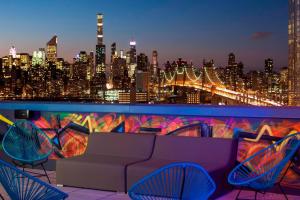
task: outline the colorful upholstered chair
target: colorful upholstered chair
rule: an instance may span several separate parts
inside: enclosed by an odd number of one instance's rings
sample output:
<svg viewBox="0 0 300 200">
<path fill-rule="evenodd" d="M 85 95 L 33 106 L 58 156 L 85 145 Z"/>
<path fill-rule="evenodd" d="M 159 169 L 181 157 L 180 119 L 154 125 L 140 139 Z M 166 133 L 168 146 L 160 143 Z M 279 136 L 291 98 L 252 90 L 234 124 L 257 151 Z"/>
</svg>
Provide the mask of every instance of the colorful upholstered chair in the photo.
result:
<svg viewBox="0 0 300 200">
<path fill-rule="evenodd" d="M 296 133 L 287 136 L 273 144 L 258 152 L 253 155 L 241 163 L 232 170 L 228 177 L 228 181 L 231 185 L 242 187 L 236 197 L 236 199 L 239 197 L 240 193 L 243 188 L 250 188 L 255 190 L 255 200 L 257 196 L 257 192 L 264 192 L 272 187 L 277 184 L 287 200 L 287 197 L 285 193 L 280 184 L 291 164 L 292 160 L 300 146 L 300 134 Z"/>
<path fill-rule="evenodd" d="M 3 149 L 6 154 L 11 158 L 15 164 L 23 168 L 27 165 L 33 166 L 41 165 L 44 171 L 47 177 L 50 184 L 50 180 L 45 169 L 43 163 L 47 162 L 49 155 L 53 152 L 53 147 L 50 138 L 42 131 L 31 122 L 26 120 L 19 120 L 14 123 L 5 134 L 2 143 Z"/>
<path fill-rule="evenodd" d="M 3 187 L 8 195 L 12 200 L 29 200 L 27 199 L 36 200 L 62 200 L 67 198 L 68 196 L 67 194 L 46 183 L 11 165 L 1 160 L 0 161 L 0 182 Z M 3 199 L 3 194 L 2 197 Z"/>
<path fill-rule="evenodd" d="M 195 199 L 207 199 L 215 192 L 216 186 L 214 182 L 207 172 L 203 168 L 197 164 L 191 163 L 173 163 L 157 170 L 142 179 L 132 186 L 128 193 L 131 199 L 135 200 L 152 199 L 177 199 L 175 200 L 188 199 L 192 200 Z"/>
</svg>

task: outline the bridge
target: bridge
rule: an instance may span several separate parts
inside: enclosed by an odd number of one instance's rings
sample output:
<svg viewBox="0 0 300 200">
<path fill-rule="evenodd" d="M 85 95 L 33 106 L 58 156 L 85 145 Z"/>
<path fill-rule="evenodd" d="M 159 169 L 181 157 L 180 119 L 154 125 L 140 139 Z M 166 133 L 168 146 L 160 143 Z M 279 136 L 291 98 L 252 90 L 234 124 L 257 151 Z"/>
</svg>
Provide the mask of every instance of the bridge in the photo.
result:
<svg viewBox="0 0 300 200">
<path fill-rule="evenodd" d="M 176 69 L 169 70 L 165 70 L 163 73 L 164 76 L 163 81 L 163 86 L 176 86 L 193 88 L 209 92 L 220 96 L 224 98 L 230 99 L 245 104 L 259 106 L 283 106 L 283 104 L 270 99 L 258 97 L 254 91 L 250 93 L 243 89 L 236 91 L 227 88 L 223 81 L 219 77 L 216 70 L 213 66 L 205 66 L 200 69 L 196 69 L 195 67 L 189 65 L 185 65 L 180 67 L 177 65 Z"/>
</svg>

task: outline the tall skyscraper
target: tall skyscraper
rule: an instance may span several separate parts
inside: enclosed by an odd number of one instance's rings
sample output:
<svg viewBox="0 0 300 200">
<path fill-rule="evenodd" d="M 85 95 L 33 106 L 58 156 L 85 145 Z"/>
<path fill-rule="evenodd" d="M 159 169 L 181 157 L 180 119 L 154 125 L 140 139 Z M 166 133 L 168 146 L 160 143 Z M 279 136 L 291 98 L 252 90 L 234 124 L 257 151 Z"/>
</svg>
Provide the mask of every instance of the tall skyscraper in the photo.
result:
<svg viewBox="0 0 300 200">
<path fill-rule="evenodd" d="M 236 56 L 232 53 L 230 53 L 228 57 L 228 65 L 225 69 L 225 83 L 226 85 L 231 87 L 234 90 L 238 89 L 237 88 L 237 83 L 238 79 L 237 74 L 237 65 L 235 57 Z"/>
<path fill-rule="evenodd" d="M 80 51 L 79 56 L 79 62 L 86 63 L 88 62 L 88 56 L 86 52 L 84 51 Z"/>
<path fill-rule="evenodd" d="M 152 61 L 150 67 L 150 72 L 149 89 L 149 99 L 151 100 L 155 100 L 157 99 L 157 95 L 155 95 L 159 92 L 158 89 L 159 84 L 158 67 L 158 53 L 155 49 L 152 53 Z"/>
<path fill-rule="evenodd" d="M 86 79 L 88 75 L 88 68 L 89 64 L 88 59 L 88 54 L 84 51 L 80 51 L 80 53 L 78 55 L 75 63 L 73 63 L 73 78 L 75 78 L 77 80 L 86 80 Z"/>
<path fill-rule="evenodd" d="M 136 47 L 136 41 L 130 41 L 130 50 L 131 51 L 127 52 L 127 62 L 129 66 L 129 77 L 130 77 L 132 81 L 134 81 L 134 77 L 135 69 L 137 65 Z"/>
<path fill-rule="evenodd" d="M 142 53 L 138 55 L 137 58 L 137 70 L 145 72 L 149 71 L 148 70 L 148 57 L 143 53 Z"/>
<path fill-rule="evenodd" d="M 273 93 L 274 90 L 272 89 L 275 87 L 273 87 L 275 79 L 275 73 L 273 71 L 274 66 L 273 64 L 273 60 L 269 58 L 265 60 L 264 75 L 263 84 L 264 90 L 263 92 L 268 95 L 269 98 L 272 98 L 269 96 L 273 94 L 270 93 Z"/>
<path fill-rule="evenodd" d="M 274 65 L 273 64 L 273 60 L 269 58 L 265 60 L 265 74 L 268 76 L 272 74 L 273 72 Z"/>
<path fill-rule="evenodd" d="M 45 66 L 46 57 L 45 50 L 44 48 L 41 48 L 37 51 L 35 51 L 33 52 L 32 63 L 33 66 L 39 65 L 40 66 Z"/>
<path fill-rule="evenodd" d="M 105 69 L 106 57 L 106 49 L 103 40 L 103 14 L 97 14 L 97 37 L 96 54 L 96 72 L 98 73 L 103 72 L 101 73 L 105 73 L 106 67 Z"/>
<path fill-rule="evenodd" d="M 91 80 L 91 79 L 94 75 L 95 70 L 94 65 L 95 67 L 94 62 L 94 52 L 91 51 L 88 58 L 89 62 L 88 72 L 87 79 L 87 80 Z"/>
<path fill-rule="evenodd" d="M 16 48 L 13 46 L 12 46 L 9 51 L 9 55 L 13 57 L 11 58 L 16 58 L 17 52 L 16 53 Z"/>
<path fill-rule="evenodd" d="M 103 14 L 99 13 L 97 15 L 97 43 L 98 45 L 102 45 L 104 43 L 103 40 Z"/>
<path fill-rule="evenodd" d="M 118 57 L 116 58 L 115 58 L 113 63 L 112 64 L 112 77 L 113 85 L 114 89 L 125 89 L 123 88 L 122 88 L 125 76 L 126 64 L 126 60 L 123 58 Z"/>
<path fill-rule="evenodd" d="M 232 53 L 230 53 L 228 59 L 228 66 L 234 66 L 236 63 L 235 59 L 235 55 Z"/>
<path fill-rule="evenodd" d="M 137 62 L 136 59 L 137 59 L 136 56 L 136 41 L 130 41 L 130 62 L 131 64 L 135 64 Z"/>
<path fill-rule="evenodd" d="M 300 48 L 299 44 L 300 40 L 300 23 L 299 25 L 300 19 L 300 0 L 289 0 L 289 11 L 288 32 L 288 36 L 289 54 L 288 58 L 289 62 L 288 68 L 289 78 L 289 92 L 288 96 L 289 100 L 289 105 L 294 106 L 300 106 Z"/>
<path fill-rule="evenodd" d="M 113 64 L 114 60 L 117 56 L 116 43 L 113 43 L 111 46 L 111 64 Z"/>
<path fill-rule="evenodd" d="M 156 77 L 157 75 L 158 61 L 158 53 L 156 50 L 152 52 L 152 57 L 151 72 L 152 76 Z"/>
<path fill-rule="evenodd" d="M 4 86 L 5 83 L 4 78 L 4 71 L 2 62 L 2 58 L 0 58 L 0 86 Z"/>
<path fill-rule="evenodd" d="M 46 56 L 48 63 L 51 62 L 55 64 L 57 59 L 57 36 L 55 36 L 57 35 L 53 36 L 51 40 L 47 43 L 47 49 Z"/>
<path fill-rule="evenodd" d="M 103 96 L 101 97 L 105 100 L 106 80 L 106 48 L 104 44 L 103 29 L 103 14 L 97 14 L 97 41 L 95 57 L 95 65 L 96 71 L 94 76 L 92 80 L 91 89 L 91 95 L 95 97 Z M 101 91 L 102 95 L 99 93 Z"/>
</svg>

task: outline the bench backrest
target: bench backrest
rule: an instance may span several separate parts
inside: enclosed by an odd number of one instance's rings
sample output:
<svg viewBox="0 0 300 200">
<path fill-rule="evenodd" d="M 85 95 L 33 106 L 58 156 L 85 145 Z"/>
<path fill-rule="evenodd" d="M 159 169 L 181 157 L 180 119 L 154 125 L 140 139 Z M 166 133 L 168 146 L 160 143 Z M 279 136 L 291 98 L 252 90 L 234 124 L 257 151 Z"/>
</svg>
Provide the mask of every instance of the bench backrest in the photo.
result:
<svg viewBox="0 0 300 200">
<path fill-rule="evenodd" d="M 194 162 L 203 162 L 234 165 L 236 160 L 238 145 L 238 140 L 219 138 L 211 138 L 191 137 L 169 136 L 157 136 L 154 150 L 152 158 L 159 159 L 176 160 Z"/>
<path fill-rule="evenodd" d="M 92 133 L 88 139 L 88 144 L 86 154 L 115 156 L 126 157 L 147 158 L 151 155 L 153 148 L 154 141 L 155 135 L 132 134 L 126 133 L 119 134 L 121 133 Z"/>
</svg>

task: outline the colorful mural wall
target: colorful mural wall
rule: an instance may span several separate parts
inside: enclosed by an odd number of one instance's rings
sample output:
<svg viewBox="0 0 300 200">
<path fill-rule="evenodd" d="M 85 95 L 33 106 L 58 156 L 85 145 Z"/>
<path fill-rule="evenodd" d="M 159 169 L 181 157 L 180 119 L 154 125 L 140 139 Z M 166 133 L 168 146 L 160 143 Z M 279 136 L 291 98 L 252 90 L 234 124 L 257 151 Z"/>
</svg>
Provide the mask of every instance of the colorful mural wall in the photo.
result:
<svg viewBox="0 0 300 200">
<path fill-rule="evenodd" d="M 263 126 L 267 125 L 271 128 L 263 133 L 273 136 L 280 137 L 284 137 L 292 131 L 300 131 L 300 120 L 288 119 L 271 119 L 251 118 L 217 117 L 213 118 L 209 117 L 161 116 L 149 115 L 130 115 L 111 113 L 72 113 L 50 112 L 42 112 L 40 117 L 33 121 L 38 127 L 45 131 L 48 136 L 52 139 L 56 147 L 56 151 L 51 155 L 51 159 L 57 159 L 61 157 L 70 157 L 80 155 L 84 153 L 88 142 L 88 135 L 101 132 L 106 133 L 112 132 L 118 127 L 124 127 L 123 133 L 139 133 L 141 128 L 157 128 L 162 131 L 156 134 L 165 135 L 177 129 L 185 126 L 202 122 L 207 124 L 213 127 L 213 137 L 224 138 L 229 138 L 233 137 L 234 130 L 238 128 L 248 132 L 257 133 Z M 259 141 L 241 141 L 239 145 L 238 161 L 241 161 L 252 155 L 259 150 L 269 145 L 269 143 Z M 300 177 L 294 171 L 290 170 L 288 174 L 287 184 L 296 186 L 300 188 Z M 189 132 L 184 133 L 179 135 L 193 136 L 193 133 Z"/>
</svg>

